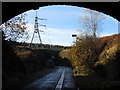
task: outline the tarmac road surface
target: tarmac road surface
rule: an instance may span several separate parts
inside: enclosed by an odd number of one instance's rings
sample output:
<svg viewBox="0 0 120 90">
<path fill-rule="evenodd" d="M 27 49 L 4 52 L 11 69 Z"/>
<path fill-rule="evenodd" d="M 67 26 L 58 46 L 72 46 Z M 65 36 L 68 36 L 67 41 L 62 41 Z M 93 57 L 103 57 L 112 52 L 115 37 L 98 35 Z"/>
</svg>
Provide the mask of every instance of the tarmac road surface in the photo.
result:
<svg viewBox="0 0 120 90">
<path fill-rule="evenodd" d="M 23 90 L 55 90 L 68 89 L 72 89 L 70 88 L 75 89 L 75 83 L 72 70 L 70 67 L 68 67 L 58 66 L 60 67 L 56 67 L 58 68 L 56 69 L 52 72 L 41 78 L 35 81 L 29 85 L 24 88 Z"/>
</svg>

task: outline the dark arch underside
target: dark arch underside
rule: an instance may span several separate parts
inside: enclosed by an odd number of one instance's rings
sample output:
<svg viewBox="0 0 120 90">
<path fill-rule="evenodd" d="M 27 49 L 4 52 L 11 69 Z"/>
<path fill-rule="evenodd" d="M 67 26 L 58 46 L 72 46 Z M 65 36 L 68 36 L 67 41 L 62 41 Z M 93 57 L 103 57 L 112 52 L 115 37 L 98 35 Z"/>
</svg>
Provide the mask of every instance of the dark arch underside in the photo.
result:
<svg viewBox="0 0 120 90">
<path fill-rule="evenodd" d="M 8 20 L 14 17 L 15 16 L 20 14 L 24 12 L 29 10 L 34 9 L 34 10 L 39 8 L 39 7 L 51 5 L 69 5 L 81 7 L 87 8 L 101 12 L 105 13 L 106 14 L 111 16 L 119 21 L 120 21 L 118 13 L 119 12 L 118 9 L 119 11 L 118 4 L 120 3 L 114 2 L 116 3 L 104 2 L 105 3 L 99 2 L 3 2 L 2 5 L 2 23 L 3 23 Z"/>
</svg>

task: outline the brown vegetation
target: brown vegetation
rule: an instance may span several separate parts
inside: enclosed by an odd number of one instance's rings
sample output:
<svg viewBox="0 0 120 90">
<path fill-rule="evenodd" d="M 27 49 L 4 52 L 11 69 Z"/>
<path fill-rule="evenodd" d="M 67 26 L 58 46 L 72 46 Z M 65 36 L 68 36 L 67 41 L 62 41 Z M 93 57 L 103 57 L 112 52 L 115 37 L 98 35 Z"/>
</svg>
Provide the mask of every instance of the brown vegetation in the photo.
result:
<svg viewBox="0 0 120 90">
<path fill-rule="evenodd" d="M 95 67 L 98 67 L 99 65 L 103 66 L 103 67 L 105 70 L 107 74 L 107 77 L 106 78 L 110 80 L 116 80 L 118 79 L 120 75 L 119 71 L 120 69 L 119 64 L 120 66 L 120 62 L 118 57 L 120 54 L 120 49 L 119 44 L 120 46 L 119 38 L 120 40 L 120 34 L 118 34 L 114 35 L 105 37 L 99 39 L 99 43 L 98 45 L 100 46 L 99 49 L 103 49 L 99 55 L 98 60 L 95 65 Z"/>
<path fill-rule="evenodd" d="M 26 81 L 22 79 L 25 79 L 25 77 L 34 73 L 40 71 L 44 69 L 49 69 L 51 65 L 47 65 L 45 64 L 49 61 L 47 60 L 51 60 L 52 56 L 56 57 L 54 58 L 52 62 L 56 62 L 55 63 L 55 65 L 59 65 L 59 62 L 61 58 L 60 59 L 58 52 L 59 54 L 59 50 L 46 49 L 36 48 L 29 48 L 22 46 L 18 46 L 18 44 L 13 43 L 15 42 L 10 42 L 3 39 L 2 44 L 2 56 L 3 64 L 2 62 L 3 68 L 3 74 L 2 72 L 3 80 L 3 89 L 6 88 L 13 87 L 17 87 L 21 86 L 19 84 L 23 85 L 22 84 L 22 82 L 27 82 Z M 46 72 L 42 74 L 44 75 L 40 74 L 40 75 L 44 76 L 46 74 L 51 72 L 49 71 Z M 52 67 L 54 68 L 53 65 Z M 28 82 L 30 81 L 29 79 Z M 30 79 L 32 79 L 31 77 Z M 25 84 L 27 83 L 23 83 Z M 51 62 L 49 63 L 50 64 Z M 15 85 L 17 86 L 14 86 Z"/>
<path fill-rule="evenodd" d="M 74 46 L 71 50 L 62 51 L 61 54 L 64 58 L 65 56 L 63 55 L 67 55 L 67 57 L 71 62 L 73 66 L 75 72 L 77 72 L 76 80 L 77 82 L 78 87 L 87 88 L 104 88 L 120 87 L 119 85 L 120 81 L 119 76 L 120 78 L 120 62 L 119 58 L 120 52 L 120 46 L 119 48 L 120 42 L 119 43 L 120 38 L 120 34 L 116 34 L 114 35 L 103 37 L 98 39 L 95 46 L 96 46 L 95 52 L 91 57 L 91 52 L 87 52 L 90 50 L 88 49 L 90 46 L 93 48 L 94 48 L 94 46 L 93 43 L 86 42 L 83 46 L 79 45 Z M 88 67 L 86 68 L 86 63 L 87 63 L 92 61 L 95 63 L 91 63 L 92 67 L 93 68 Z M 87 58 L 90 54 L 91 58 Z M 94 83 L 95 87 L 92 87 Z M 114 83 L 113 85 L 109 83 Z M 87 62 L 85 63 L 83 63 L 83 62 Z M 79 43 L 82 44 L 84 43 Z M 89 71 L 90 68 L 90 73 Z M 93 47 L 92 46 L 91 45 L 93 45 Z M 81 65 L 81 61 L 82 63 Z M 88 45 L 85 45 L 86 44 Z M 71 55 L 73 56 L 70 56 Z M 92 60 L 89 60 L 90 59 Z"/>
</svg>

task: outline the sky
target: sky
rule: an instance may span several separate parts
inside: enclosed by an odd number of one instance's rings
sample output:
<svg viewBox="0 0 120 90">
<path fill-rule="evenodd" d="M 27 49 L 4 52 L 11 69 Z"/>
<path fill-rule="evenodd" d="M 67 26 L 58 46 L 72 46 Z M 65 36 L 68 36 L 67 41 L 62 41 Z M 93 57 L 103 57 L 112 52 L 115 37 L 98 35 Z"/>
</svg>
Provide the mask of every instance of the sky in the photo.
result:
<svg viewBox="0 0 120 90">
<path fill-rule="evenodd" d="M 44 44 L 49 44 L 58 45 L 69 46 L 73 45 L 74 40 L 75 42 L 75 37 L 72 37 L 72 34 L 79 34 L 78 29 L 82 29 L 82 25 L 79 23 L 77 22 L 81 19 L 80 18 L 84 16 L 84 9 L 86 9 L 86 8 L 74 6 L 66 5 L 51 5 L 53 6 L 48 6 L 40 7 L 35 11 L 36 10 L 30 10 L 25 12 L 23 12 L 27 14 L 26 19 L 27 22 L 28 20 L 27 27 L 28 32 L 29 30 L 30 39 L 25 42 L 30 42 L 33 35 L 34 27 L 34 18 L 36 14 L 36 12 L 37 10 L 38 16 L 38 17 L 43 18 L 48 20 L 39 20 L 39 23 L 42 24 L 46 24 L 46 29 L 43 27 L 39 26 L 39 29 L 44 31 L 45 32 L 40 32 L 41 37 L 43 45 Z M 108 15 L 101 13 L 104 15 L 105 19 L 103 21 L 102 30 L 100 34 L 100 37 L 106 36 L 119 33 L 118 32 L 118 21 L 112 17 Z M 34 39 L 33 38 L 33 43 L 39 43 L 39 40 L 37 34 L 36 35 Z"/>
</svg>

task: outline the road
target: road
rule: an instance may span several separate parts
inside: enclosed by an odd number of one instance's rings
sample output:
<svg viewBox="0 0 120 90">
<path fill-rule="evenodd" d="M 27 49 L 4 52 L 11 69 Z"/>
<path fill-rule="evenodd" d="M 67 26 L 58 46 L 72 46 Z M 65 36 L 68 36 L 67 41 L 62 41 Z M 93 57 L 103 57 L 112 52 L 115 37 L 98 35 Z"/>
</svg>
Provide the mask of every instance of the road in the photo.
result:
<svg viewBox="0 0 120 90">
<path fill-rule="evenodd" d="M 52 72 L 41 78 L 35 81 L 29 85 L 24 88 L 24 90 L 26 89 L 35 90 L 44 90 L 42 89 L 47 90 L 45 89 L 50 90 L 59 90 L 67 88 L 68 90 L 70 88 L 75 89 L 75 83 L 72 70 L 71 68 L 67 67 L 59 66 L 61 67 L 57 67 L 57 69 L 56 69 Z"/>
</svg>

